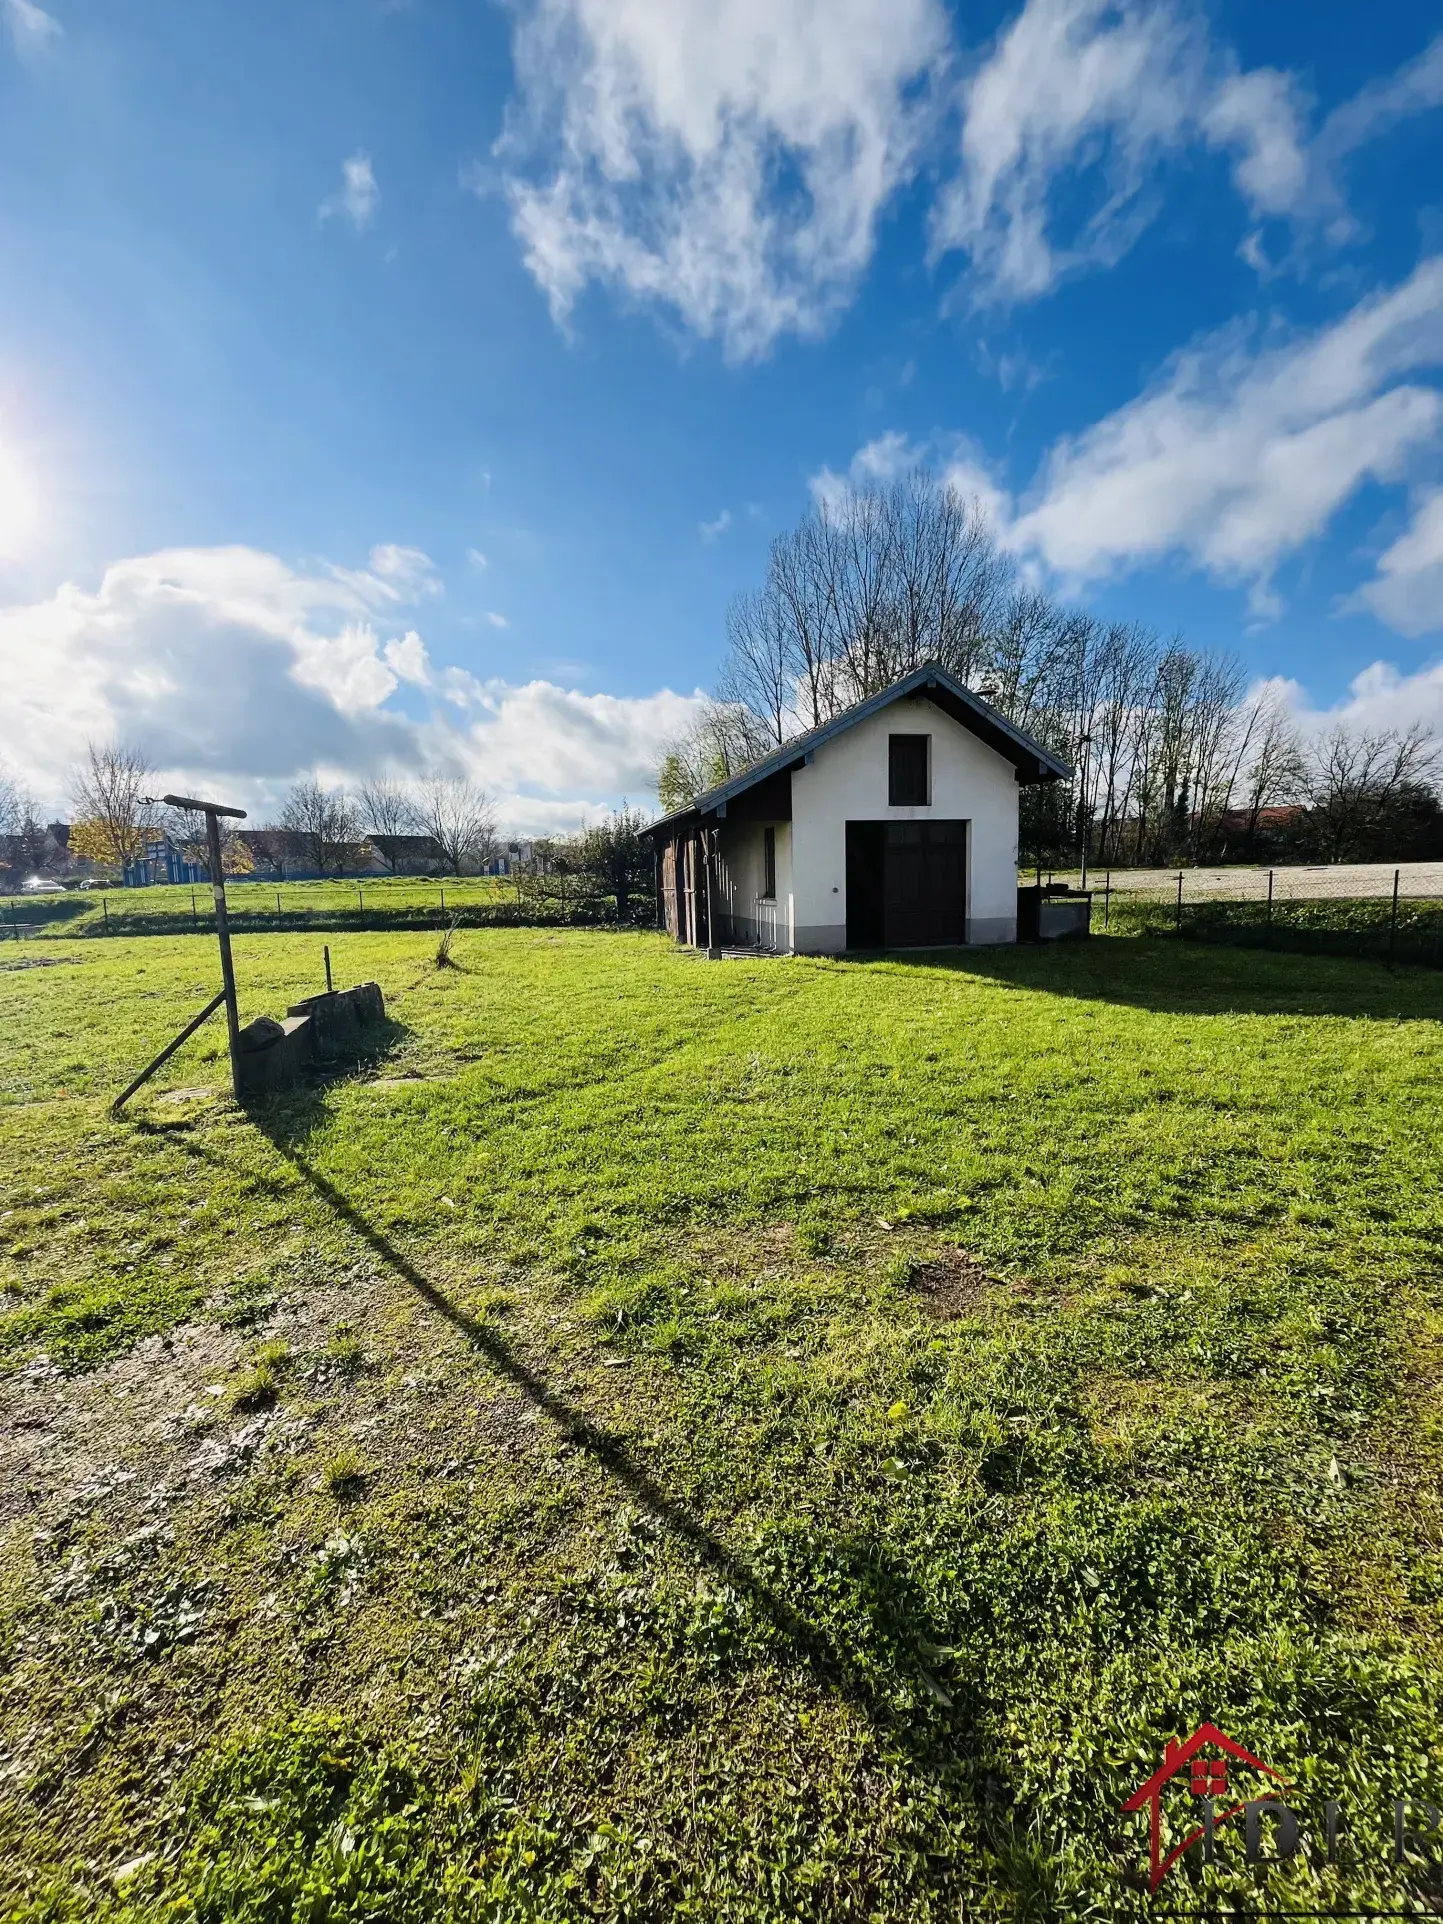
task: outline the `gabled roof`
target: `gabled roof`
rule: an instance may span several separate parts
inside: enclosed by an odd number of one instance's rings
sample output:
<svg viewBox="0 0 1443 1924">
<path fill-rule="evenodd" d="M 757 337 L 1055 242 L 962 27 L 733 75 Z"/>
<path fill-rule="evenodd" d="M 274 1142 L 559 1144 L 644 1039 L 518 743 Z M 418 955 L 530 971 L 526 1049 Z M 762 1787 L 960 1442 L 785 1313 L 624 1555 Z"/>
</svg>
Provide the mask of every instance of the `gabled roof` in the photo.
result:
<svg viewBox="0 0 1443 1924">
<path fill-rule="evenodd" d="M 1072 769 L 1050 751 L 1015 726 L 940 665 L 927 662 L 874 695 L 847 708 L 821 726 L 795 738 L 733 778 L 696 797 L 691 804 L 660 819 L 645 832 L 652 833 L 691 817 L 711 813 L 771 776 L 805 765 L 821 746 L 900 699 L 922 694 L 1014 765 L 1020 782 L 1032 784 L 1071 779 Z"/>
</svg>

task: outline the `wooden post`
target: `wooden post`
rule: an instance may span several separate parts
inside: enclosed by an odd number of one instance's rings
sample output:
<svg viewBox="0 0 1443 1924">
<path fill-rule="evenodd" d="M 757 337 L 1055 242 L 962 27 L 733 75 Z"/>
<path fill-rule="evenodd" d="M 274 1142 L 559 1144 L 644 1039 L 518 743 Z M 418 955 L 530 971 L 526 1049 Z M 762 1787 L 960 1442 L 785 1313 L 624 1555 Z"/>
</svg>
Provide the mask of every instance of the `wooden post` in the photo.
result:
<svg viewBox="0 0 1443 1924">
<path fill-rule="evenodd" d="M 705 866 L 705 896 L 707 923 L 707 951 L 709 959 L 720 959 L 721 950 L 717 932 L 713 870 L 716 841 L 719 831 L 714 828 L 709 832 L 703 828 L 703 858 Z"/>
<path fill-rule="evenodd" d="M 326 944 L 323 949 L 326 985 L 327 994 L 333 993 L 332 973 L 329 948 Z"/>
<path fill-rule="evenodd" d="M 1266 922 L 1268 926 L 1272 926 L 1273 912 L 1275 873 L 1271 868 L 1268 873 L 1268 888 Z"/>
<path fill-rule="evenodd" d="M 1180 870 L 1177 875 L 1177 892 L 1175 926 L 1176 932 L 1181 933 L 1183 889 L 1184 876 Z"/>
<path fill-rule="evenodd" d="M 1395 958 L 1399 896 L 1400 870 L 1396 867 L 1393 881 L 1388 950 L 1388 964 L 1392 968 Z"/>
<path fill-rule="evenodd" d="M 108 906 L 108 901 L 106 895 L 102 893 L 102 901 L 103 917 L 106 933 L 109 929 Z"/>
<path fill-rule="evenodd" d="M 1110 869 L 1106 871 L 1105 880 L 1104 921 L 1104 930 L 1108 928 L 1110 913 Z"/>
<path fill-rule="evenodd" d="M 214 807 L 205 809 L 213 895 L 220 954 L 234 1097 L 239 1102 L 242 1098 L 239 1035 L 238 1008 L 227 915 L 218 813 Z"/>
<path fill-rule="evenodd" d="M 194 887 L 191 890 L 191 904 L 193 928 L 198 926 L 198 917 L 195 893 Z"/>
<path fill-rule="evenodd" d="M 279 919 L 282 915 L 282 908 L 279 888 L 276 891 L 276 911 Z"/>
</svg>

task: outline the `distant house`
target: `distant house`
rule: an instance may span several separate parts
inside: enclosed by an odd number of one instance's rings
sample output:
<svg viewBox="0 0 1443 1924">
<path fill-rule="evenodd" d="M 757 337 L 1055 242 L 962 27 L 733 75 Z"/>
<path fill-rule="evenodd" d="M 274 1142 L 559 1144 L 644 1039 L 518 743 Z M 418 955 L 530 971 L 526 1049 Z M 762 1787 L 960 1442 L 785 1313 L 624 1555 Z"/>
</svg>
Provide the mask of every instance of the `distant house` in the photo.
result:
<svg viewBox="0 0 1443 1924">
<path fill-rule="evenodd" d="M 74 868 L 79 872 L 89 872 L 90 864 L 75 864 L 69 853 L 70 823 L 51 822 L 40 833 L 0 835 L 0 876 L 7 887 L 32 874 L 49 875 L 64 874 Z"/>
<path fill-rule="evenodd" d="M 425 834 L 394 835 L 370 833 L 365 841 L 370 854 L 367 866 L 374 872 L 416 875 L 432 875 L 445 873 L 449 866 L 440 845 L 432 836 Z"/>
<path fill-rule="evenodd" d="M 481 869 L 481 873 L 490 876 L 507 877 L 526 867 L 533 859 L 533 843 L 528 841 L 507 841 Z"/>
<path fill-rule="evenodd" d="M 1019 787 L 1068 779 L 1071 770 L 937 665 L 926 665 L 787 745 L 647 830 L 657 854 L 664 926 L 680 941 L 701 946 L 754 945 L 780 952 L 815 953 L 1013 942 L 1017 936 Z"/>
<path fill-rule="evenodd" d="M 183 847 L 166 834 L 158 833 L 148 839 L 141 854 L 121 867 L 124 886 L 131 888 L 165 884 L 195 884 L 207 880 L 206 866 L 187 858 Z"/>
</svg>

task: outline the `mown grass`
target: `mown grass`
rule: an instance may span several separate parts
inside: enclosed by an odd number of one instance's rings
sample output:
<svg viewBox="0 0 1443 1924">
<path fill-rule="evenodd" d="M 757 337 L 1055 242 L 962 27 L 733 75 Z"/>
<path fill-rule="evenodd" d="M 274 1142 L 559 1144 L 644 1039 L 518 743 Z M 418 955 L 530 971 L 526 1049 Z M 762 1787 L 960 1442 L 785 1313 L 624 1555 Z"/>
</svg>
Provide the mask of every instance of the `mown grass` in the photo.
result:
<svg viewBox="0 0 1443 1924">
<path fill-rule="evenodd" d="M 523 919 L 515 884 L 507 878 L 390 876 L 380 874 L 279 882 L 235 877 L 227 885 L 227 913 L 239 932 L 384 929 L 442 927 L 457 919 L 464 926 Z M 8 939 L 79 939 L 214 931 L 209 885 L 201 883 L 69 892 L 63 895 L 0 896 L 0 945 Z"/>
<path fill-rule="evenodd" d="M 1443 968 L 1443 900 L 1403 898 L 1396 907 L 1387 897 L 1279 899 L 1270 906 L 1263 900 L 1185 902 L 1180 920 L 1175 902 L 1162 895 L 1149 898 L 1117 893 L 1108 905 L 1108 931 L 1120 935 L 1182 935 L 1189 940 L 1325 956 L 1348 956 Z M 1093 919 L 1100 920 L 1096 900 Z"/>
<path fill-rule="evenodd" d="M 1308 1812 L 1329 1795 L 1346 1806 L 1350 1864 L 1193 1870 L 1171 1893 L 1359 1907 L 1438 1902 L 1437 1872 L 1390 1865 L 1391 1797 L 1443 1790 L 1443 1457 L 1438 988 L 1431 975 L 1145 940 L 927 962 L 700 962 L 649 936 L 485 932 L 457 944 L 458 970 L 437 971 L 425 936 L 347 937 L 337 973 L 382 981 L 394 1026 L 385 1060 L 246 1117 L 221 1098 L 220 1033 L 193 1046 L 119 1125 L 103 1100 L 210 991 L 205 940 L 120 941 L 0 979 L 6 1051 L 0 1114 L 1 1347 L 22 1415 L 41 1394 L 92 1397 L 85 1469 L 10 1504 L 0 1563 L 3 1860 L 16 1918 L 1085 1917 L 1140 1914 L 1141 1831 L 1118 1808 L 1175 1737 L 1209 1716 L 1290 1776 Z M 270 937 L 239 947 L 244 1015 L 316 987 L 318 944 Z M 213 1409 L 148 1426 L 129 1412 L 173 1340 L 211 1357 Z M 222 1469 L 196 1468 L 187 1423 L 231 1452 Z"/>
</svg>

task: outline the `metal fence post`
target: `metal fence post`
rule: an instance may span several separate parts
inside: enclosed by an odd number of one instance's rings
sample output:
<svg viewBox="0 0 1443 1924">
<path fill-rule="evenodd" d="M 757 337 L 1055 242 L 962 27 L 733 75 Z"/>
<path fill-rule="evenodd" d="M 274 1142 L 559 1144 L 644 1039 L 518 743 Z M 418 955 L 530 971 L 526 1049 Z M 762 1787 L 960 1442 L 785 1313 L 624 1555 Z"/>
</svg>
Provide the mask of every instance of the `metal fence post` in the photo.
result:
<svg viewBox="0 0 1443 1924">
<path fill-rule="evenodd" d="M 1271 868 L 1268 873 L 1268 888 L 1266 921 L 1270 927 L 1273 919 L 1273 909 L 1275 874 Z"/>
<path fill-rule="evenodd" d="M 191 894 L 191 907 L 193 928 L 198 927 L 198 917 L 195 892 L 192 887 Z"/>
<path fill-rule="evenodd" d="M 1104 929 L 1107 930 L 1110 914 L 1110 869 L 1105 874 L 1104 910 Z"/>
<path fill-rule="evenodd" d="M 1393 967 L 1395 959 L 1400 877 L 1400 869 L 1395 868 L 1393 883 L 1388 948 L 1388 966 Z"/>
<path fill-rule="evenodd" d="M 1179 871 L 1177 875 L 1177 891 L 1175 925 L 1176 932 L 1181 933 L 1183 892 L 1183 885 L 1184 879 L 1183 872 Z"/>
<path fill-rule="evenodd" d="M 102 893 L 102 899 L 103 919 L 106 933 L 109 933 L 108 902 L 106 896 Z"/>
</svg>

